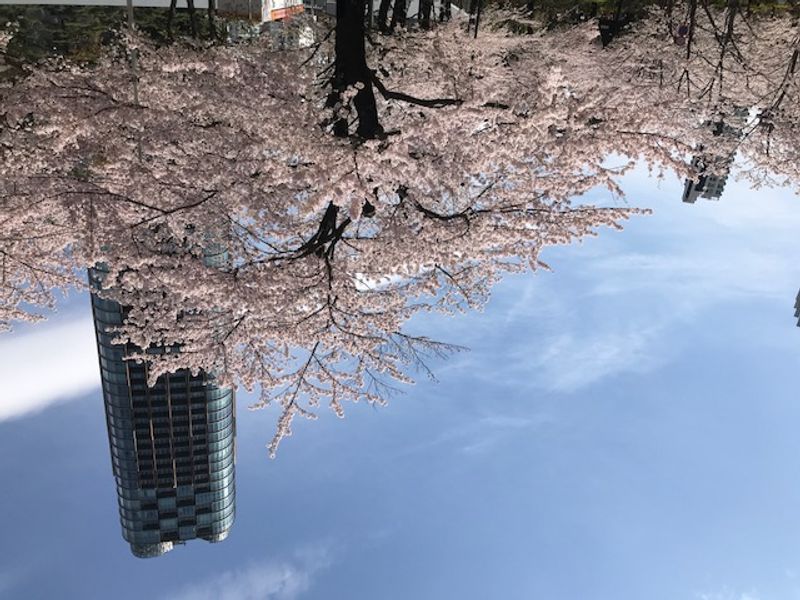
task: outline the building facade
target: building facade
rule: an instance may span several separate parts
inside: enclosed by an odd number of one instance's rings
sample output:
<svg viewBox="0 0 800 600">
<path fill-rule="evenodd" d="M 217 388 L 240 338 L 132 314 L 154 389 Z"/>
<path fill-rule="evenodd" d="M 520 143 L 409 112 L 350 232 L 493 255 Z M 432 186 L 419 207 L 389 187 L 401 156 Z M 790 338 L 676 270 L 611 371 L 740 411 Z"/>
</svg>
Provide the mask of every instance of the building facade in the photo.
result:
<svg viewBox="0 0 800 600">
<path fill-rule="evenodd" d="M 264 22 L 279 20 L 303 12 L 304 6 L 302 0 L 216 0 L 216 9 L 221 16 Z M 2 2 L 2 4 L 29 5 L 80 6 L 92 6 L 125 7 L 129 0 L 11 0 Z M 133 7 L 143 8 L 168 8 L 171 0 L 132 0 Z M 204 10 L 208 8 L 208 0 L 194 0 L 194 8 L 198 10 Z M 178 0 L 176 8 L 181 9 L 188 8 L 187 0 Z"/>
<path fill-rule="evenodd" d="M 710 200 L 719 200 L 722 195 L 735 159 L 737 143 L 741 138 L 749 116 L 749 109 L 742 107 L 736 107 L 727 115 L 720 115 L 718 120 L 714 122 L 707 122 L 706 126 L 712 129 L 712 135 L 719 139 L 719 148 L 707 148 L 699 147 L 700 154 L 694 157 L 691 164 L 693 172 L 697 173 L 696 178 L 686 179 L 684 183 L 683 202 L 693 204 L 700 197 Z"/>
<path fill-rule="evenodd" d="M 695 203 L 698 198 L 702 197 L 709 200 L 720 200 L 726 184 L 733 159 L 728 160 L 721 166 L 717 166 L 720 174 L 711 174 L 707 172 L 707 167 L 705 163 L 704 157 L 694 157 L 691 164 L 693 169 L 699 174 L 696 179 L 686 179 L 684 185 L 684 191 L 682 199 L 684 203 Z"/>
<path fill-rule="evenodd" d="M 125 360 L 125 356 L 135 349 L 111 343 L 115 335 L 108 329 L 121 325 L 126 317 L 125 307 L 92 293 L 91 299 L 97 342 L 113 472 L 116 482 L 123 538 L 130 543 L 132 554 L 142 558 L 159 556 L 172 549 L 175 544 L 198 538 L 217 543 L 226 538 L 234 520 L 235 502 L 234 466 L 235 456 L 235 399 L 233 390 L 216 386 L 207 374 L 201 373 L 196 376 L 185 370 L 159 377 L 154 388 L 147 385 L 148 365 Z M 90 283 L 97 290 L 103 273 L 99 268 L 90 271 Z"/>
</svg>

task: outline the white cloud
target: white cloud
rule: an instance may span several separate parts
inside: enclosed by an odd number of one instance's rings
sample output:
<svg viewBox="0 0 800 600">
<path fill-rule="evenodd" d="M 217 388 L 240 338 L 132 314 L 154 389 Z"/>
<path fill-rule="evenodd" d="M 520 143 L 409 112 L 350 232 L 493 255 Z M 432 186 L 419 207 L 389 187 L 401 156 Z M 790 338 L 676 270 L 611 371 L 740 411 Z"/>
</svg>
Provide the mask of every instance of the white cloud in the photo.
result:
<svg viewBox="0 0 800 600">
<path fill-rule="evenodd" d="M 712 203 L 700 205 L 702 218 L 710 220 L 730 229 L 747 230 L 756 235 L 760 231 L 769 230 L 772 235 L 779 234 L 794 237 L 800 224 L 800 213 L 797 209 L 800 198 L 787 188 L 764 188 L 757 190 L 751 189 L 745 181 L 739 181 L 727 186 L 722 198 L 716 206 Z"/>
<path fill-rule="evenodd" d="M 702 306 L 737 297 L 782 298 L 800 283 L 796 257 L 790 252 L 780 252 L 765 250 L 755 251 L 742 241 L 738 247 L 705 239 L 701 250 L 676 247 L 666 252 L 626 252 L 612 255 L 591 263 L 597 282 L 592 289 L 592 294 L 602 296 L 628 294 L 635 291 L 648 291 L 663 294 L 676 299 L 683 305 L 689 304 Z"/>
<path fill-rule="evenodd" d="M 8 567 L 0 571 L 0 598 L 11 597 L 10 592 L 22 582 L 30 576 L 30 569 L 26 567 Z"/>
<path fill-rule="evenodd" d="M 570 392 L 586 386 L 606 377 L 623 372 L 646 372 L 659 365 L 664 358 L 652 352 L 654 339 L 658 336 L 658 327 L 645 328 L 623 331 L 590 332 L 579 336 L 573 333 L 559 334 L 546 341 L 543 349 L 535 362 L 543 376 L 547 388 L 555 391 Z"/>
<path fill-rule="evenodd" d="M 459 423 L 415 444 L 408 444 L 390 456 L 394 459 L 410 456 L 420 453 L 430 453 L 447 446 L 458 452 L 468 455 L 478 455 L 487 453 L 504 440 L 523 432 L 536 430 L 554 423 L 554 418 L 549 414 L 543 412 L 521 416 L 498 413 L 475 417 L 460 418 Z"/>
<path fill-rule="evenodd" d="M 309 574 L 288 563 L 269 563 L 265 564 L 257 564 L 238 570 L 225 572 L 216 578 L 186 589 L 173 598 L 180 600 L 288 600 L 298 597 L 309 588 L 311 580 Z"/>
<path fill-rule="evenodd" d="M 607 233 L 583 247 L 575 246 L 560 250 L 560 258 L 552 262 L 556 274 L 542 278 L 533 299 L 527 293 L 509 313 L 525 319 L 524 307 L 531 306 L 547 324 L 534 326 L 535 335 L 540 341 L 535 352 L 515 350 L 506 365 L 506 373 L 512 378 L 533 365 L 537 368 L 536 386 L 558 391 L 572 391 L 621 373 L 645 373 L 661 366 L 675 355 L 686 332 L 710 312 L 739 305 L 743 323 L 752 316 L 745 302 L 757 301 L 785 307 L 786 328 L 791 329 L 794 298 L 800 283 L 800 238 L 796 233 L 800 223 L 799 199 L 785 190 L 750 190 L 744 183 L 731 184 L 720 202 L 680 203 L 679 185 L 675 182 L 652 195 L 652 182 L 644 182 L 647 192 L 630 196 L 650 197 L 655 214 L 631 222 L 629 230 L 617 236 Z M 560 297 L 561 307 L 535 300 L 542 295 Z M 571 289 L 562 284 L 572 278 L 578 287 Z M 757 341 L 772 344 L 782 343 L 770 338 Z"/>
<path fill-rule="evenodd" d="M 498 414 L 494 414 L 479 419 L 477 423 L 477 428 L 489 428 L 510 430 L 517 429 L 524 429 L 549 422 L 549 418 L 543 415 L 540 416 L 536 419 L 529 417 L 523 417 Z"/>
<path fill-rule="evenodd" d="M 296 552 L 292 560 L 268 560 L 229 570 L 199 583 L 188 586 L 174 594 L 167 596 L 170 600 L 294 600 L 301 597 L 312 585 L 315 575 L 331 565 L 330 551 L 327 545 L 321 544 Z"/>
<path fill-rule="evenodd" d="M 523 417 L 497 414 L 484 417 L 476 421 L 469 427 L 465 427 L 457 431 L 457 435 L 470 439 L 467 443 L 460 446 L 459 451 L 464 454 L 475 456 L 485 454 L 489 452 L 505 439 L 522 431 L 537 429 L 554 421 L 552 417 L 543 413 L 536 415 Z"/>
<path fill-rule="evenodd" d="M 15 582 L 15 578 L 10 573 L 4 572 L 0 572 L 0 594 L 4 594 L 10 590 L 13 586 Z"/>
<path fill-rule="evenodd" d="M 700 592 L 695 594 L 695 597 L 699 600 L 761 600 L 761 596 L 756 591 L 742 592 L 734 591 L 728 588 L 724 588 L 716 592 Z"/>
<path fill-rule="evenodd" d="M 22 332 L 0 337 L 0 379 L 3 383 L 3 396 L 0 400 L 0 422 L 40 411 L 56 403 L 79 397 L 99 387 L 100 383 L 96 346 L 92 319 L 87 317 L 62 323 L 46 323 Z"/>
</svg>

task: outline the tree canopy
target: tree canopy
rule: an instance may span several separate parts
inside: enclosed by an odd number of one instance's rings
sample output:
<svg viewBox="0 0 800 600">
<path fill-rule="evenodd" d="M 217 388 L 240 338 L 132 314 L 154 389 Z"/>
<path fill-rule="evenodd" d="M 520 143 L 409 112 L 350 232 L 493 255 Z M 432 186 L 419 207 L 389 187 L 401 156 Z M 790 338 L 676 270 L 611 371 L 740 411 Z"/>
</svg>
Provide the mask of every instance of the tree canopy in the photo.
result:
<svg viewBox="0 0 800 600">
<path fill-rule="evenodd" d="M 142 350 L 131 358 L 152 362 L 151 377 L 179 368 L 204 369 L 226 384 L 260 389 L 259 407 L 278 403 L 283 411 L 270 451 L 290 432 L 294 416 L 312 417 L 323 401 L 341 415 L 343 401 L 383 402 L 397 382 L 409 382 L 409 367 L 427 369 L 427 359 L 455 348 L 406 332 L 407 321 L 422 310 L 446 313 L 482 308 L 503 273 L 541 269 L 543 248 L 577 241 L 643 212 L 621 203 L 601 208 L 581 202 L 581 195 L 603 186 L 620 199 L 619 178 L 641 161 L 657 172 L 696 178 L 699 153 L 706 171 L 729 169 L 732 155 L 743 157 L 742 173 L 755 182 L 798 183 L 797 29 L 787 17 L 747 17 L 733 0 L 723 9 L 704 5 L 689 42 L 676 35 L 669 12 L 654 9 L 603 50 L 595 21 L 550 31 L 540 24 L 528 35 L 508 32 L 509 11 L 488 11 L 479 37 L 465 34 L 465 21 L 459 16 L 428 31 L 404 30 L 388 36 L 365 36 L 363 1 L 342 1 L 334 33 L 311 20 L 295 19 L 296 38 L 315 41 L 280 50 L 266 37 L 250 45 L 158 46 L 129 31 L 90 67 L 56 59 L 28 69 L 26 76 L 0 90 L 0 256 L 2 260 L 0 326 L 36 317 L 54 302 L 54 290 L 83 285 L 85 267 L 107 264 L 104 294 L 131 308 L 118 339 Z M 137 51 L 137 100 L 128 58 Z M 174 352 L 146 353 L 152 347 L 180 349 Z"/>
</svg>

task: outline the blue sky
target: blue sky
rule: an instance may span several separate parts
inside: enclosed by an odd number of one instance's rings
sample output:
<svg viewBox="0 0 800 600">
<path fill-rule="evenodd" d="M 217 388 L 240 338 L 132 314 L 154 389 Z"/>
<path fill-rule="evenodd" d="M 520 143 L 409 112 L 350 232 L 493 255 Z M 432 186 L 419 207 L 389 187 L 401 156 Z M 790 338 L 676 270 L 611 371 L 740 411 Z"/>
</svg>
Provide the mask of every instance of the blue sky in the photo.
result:
<svg viewBox="0 0 800 600">
<path fill-rule="evenodd" d="M 240 396 L 238 420 L 237 519 L 229 539 L 219 545 L 193 542 L 153 561 L 134 559 L 120 535 L 87 298 L 71 297 L 52 321 L 0 338 L 0 372 L 5 390 L 0 405 L 0 515 L 0 598 L 236 600 L 552 599 L 565 600 L 800 600 L 800 405 L 796 386 L 800 363 L 800 331 L 793 320 L 793 304 L 800 282 L 800 199 L 785 191 L 753 190 L 731 181 L 721 201 L 682 205 L 680 181 L 652 182 L 638 171 L 625 181 L 630 205 L 654 207 L 655 215 L 634 219 L 622 233 L 608 231 L 579 245 L 548 250 L 544 256 L 555 271 L 507 278 L 484 312 L 453 318 L 430 317 L 412 324 L 416 330 L 472 349 L 434 366 L 440 382 L 421 381 L 382 409 L 349 405 L 345 421 L 325 414 L 317 423 L 300 423 L 272 461 L 266 455 L 276 413 L 247 411 L 248 396 Z M 613 203 L 603 191 L 593 199 Z"/>
</svg>

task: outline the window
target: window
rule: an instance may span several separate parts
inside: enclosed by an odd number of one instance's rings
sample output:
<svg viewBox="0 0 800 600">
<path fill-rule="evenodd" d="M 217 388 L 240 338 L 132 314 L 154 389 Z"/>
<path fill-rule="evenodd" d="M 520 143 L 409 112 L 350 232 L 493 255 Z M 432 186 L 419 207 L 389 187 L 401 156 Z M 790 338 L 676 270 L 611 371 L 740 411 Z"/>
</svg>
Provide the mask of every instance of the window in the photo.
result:
<svg viewBox="0 0 800 600">
<path fill-rule="evenodd" d="M 163 497 L 158 499 L 158 507 L 161 512 L 168 509 L 176 509 L 176 501 L 174 497 Z"/>
</svg>

